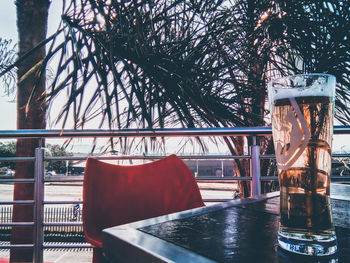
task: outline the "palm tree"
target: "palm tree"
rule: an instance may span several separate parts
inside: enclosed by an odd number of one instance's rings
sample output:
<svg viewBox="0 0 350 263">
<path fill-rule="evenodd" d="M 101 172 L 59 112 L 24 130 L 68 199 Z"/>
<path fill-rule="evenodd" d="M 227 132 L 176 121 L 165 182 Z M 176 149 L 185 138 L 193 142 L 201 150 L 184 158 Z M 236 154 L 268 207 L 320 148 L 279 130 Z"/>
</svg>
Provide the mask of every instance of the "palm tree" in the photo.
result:
<svg viewBox="0 0 350 263">
<path fill-rule="evenodd" d="M 48 10 L 50 2 L 49 0 L 17 0 L 17 26 L 19 35 L 18 54 L 19 58 L 26 57 L 17 64 L 17 129 L 44 129 L 46 125 L 46 108 L 38 99 L 45 95 L 45 73 L 42 62 L 45 55 L 45 46 L 32 50 L 42 41 L 46 38 Z M 33 244 L 33 227 L 21 227 L 12 227 L 11 244 Z M 35 140 L 18 139 L 16 152 L 18 157 L 23 157 L 34 156 L 34 151 L 42 142 Z M 13 222 L 33 222 L 33 206 L 16 204 L 13 208 Z M 15 183 L 14 190 L 14 200 L 34 200 L 34 185 L 31 183 Z M 33 258 L 33 248 L 20 249 L 11 249 L 10 256 L 11 262 L 32 262 Z M 16 168 L 15 178 L 34 178 L 34 163 L 27 162 L 17 163 Z"/>
</svg>

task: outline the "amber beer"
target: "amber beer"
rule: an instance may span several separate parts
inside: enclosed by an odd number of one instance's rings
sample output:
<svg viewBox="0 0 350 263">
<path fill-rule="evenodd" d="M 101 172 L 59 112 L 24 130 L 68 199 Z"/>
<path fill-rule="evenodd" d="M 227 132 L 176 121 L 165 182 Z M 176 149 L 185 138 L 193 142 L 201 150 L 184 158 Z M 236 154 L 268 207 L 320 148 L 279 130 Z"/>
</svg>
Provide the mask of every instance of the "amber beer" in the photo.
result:
<svg viewBox="0 0 350 263">
<path fill-rule="evenodd" d="M 312 74 L 310 75 L 298 75 L 281 79 L 274 82 L 269 86 L 269 93 L 272 110 L 272 121 L 273 135 L 280 186 L 280 224 L 278 236 L 280 248 L 300 254 L 321 256 L 335 253 L 337 249 L 336 240 L 332 219 L 330 199 L 330 181 L 332 146 L 333 122 L 333 108 L 335 77 L 328 75 Z"/>
</svg>

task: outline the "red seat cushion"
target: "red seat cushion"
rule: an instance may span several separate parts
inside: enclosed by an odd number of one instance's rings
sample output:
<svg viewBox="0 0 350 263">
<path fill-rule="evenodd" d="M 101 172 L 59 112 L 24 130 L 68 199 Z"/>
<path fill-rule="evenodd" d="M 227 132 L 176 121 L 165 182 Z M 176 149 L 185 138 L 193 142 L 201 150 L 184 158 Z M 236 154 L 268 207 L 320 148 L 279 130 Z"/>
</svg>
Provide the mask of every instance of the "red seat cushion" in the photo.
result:
<svg viewBox="0 0 350 263">
<path fill-rule="evenodd" d="M 125 166 L 115 165 L 103 162 L 90 158 L 87 161 L 84 179 L 83 202 L 83 218 L 84 230 L 87 241 L 98 247 L 102 247 L 102 230 L 105 228 L 180 211 L 189 209 L 199 207 L 204 205 L 198 186 L 191 172 L 181 159 L 174 155 L 162 159 L 151 163 L 131 166 Z"/>
</svg>

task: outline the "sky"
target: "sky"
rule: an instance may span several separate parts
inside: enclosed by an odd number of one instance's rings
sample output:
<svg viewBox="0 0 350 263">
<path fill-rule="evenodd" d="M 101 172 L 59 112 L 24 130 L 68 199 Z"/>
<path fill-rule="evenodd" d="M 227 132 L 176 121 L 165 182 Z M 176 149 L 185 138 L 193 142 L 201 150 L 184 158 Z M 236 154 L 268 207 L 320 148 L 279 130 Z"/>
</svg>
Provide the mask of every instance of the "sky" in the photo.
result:
<svg viewBox="0 0 350 263">
<path fill-rule="evenodd" d="M 4 39 L 11 40 L 14 45 L 17 42 L 18 38 L 16 20 L 16 11 L 15 0 L 0 0 L 0 37 Z M 13 96 L 7 96 L 4 92 L 4 87 L 0 86 L 0 130 L 11 130 L 16 129 L 16 103 L 13 99 Z M 59 21 L 61 10 L 61 6 L 62 0 L 52 0 L 49 11 L 48 26 L 48 35 L 52 34 L 57 29 Z"/>
<path fill-rule="evenodd" d="M 17 33 L 16 18 L 16 8 L 13 0 L 0 0 L 0 38 L 11 39 L 16 44 L 18 37 Z M 0 130 L 16 130 L 16 104 L 11 97 L 6 96 L 3 91 L 3 87 L 0 87 Z M 57 28 L 59 23 L 61 10 L 61 4 L 63 0 L 52 0 L 49 11 L 48 26 L 48 35 L 51 35 Z M 350 151 L 350 135 L 343 135 L 341 136 L 334 136 L 334 151 Z M 89 128 L 98 128 L 91 126 L 90 124 Z M 348 142 L 347 145 L 344 146 L 344 142 Z"/>
<path fill-rule="evenodd" d="M 8 0 L 2 0 L 0 6 L 0 37 L 6 39 L 12 39 L 12 43 L 16 43 L 18 38 L 17 34 L 16 25 L 16 11 L 14 1 Z M 5 95 L 3 91 L 3 87 L 0 87 L 0 130 L 15 129 L 16 127 L 16 102 L 10 102 L 12 98 Z"/>
</svg>

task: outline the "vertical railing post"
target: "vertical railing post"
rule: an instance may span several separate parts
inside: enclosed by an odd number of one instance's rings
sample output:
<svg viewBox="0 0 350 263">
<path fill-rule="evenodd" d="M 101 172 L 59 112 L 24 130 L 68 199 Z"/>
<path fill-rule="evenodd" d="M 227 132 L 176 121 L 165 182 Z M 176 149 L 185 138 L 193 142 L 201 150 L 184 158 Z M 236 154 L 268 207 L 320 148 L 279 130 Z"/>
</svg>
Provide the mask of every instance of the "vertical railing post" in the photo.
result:
<svg viewBox="0 0 350 263">
<path fill-rule="evenodd" d="M 43 261 L 43 209 L 44 187 L 44 149 L 40 147 L 35 149 L 35 190 L 34 195 L 35 193 L 34 199 L 35 203 L 34 208 L 34 255 L 33 255 L 35 263 L 42 263 Z"/>
<path fill-rule="evenodd" d="M 221 160 L 221 177 L 224 177 L 224 160 Z"/>
<path fill-rule="evenodd" d="M 260 161 L 260 147 L 257 143 L 256 136 L 253 136 L 253 142 L 252 146 L 250 146 L 251 157 L 250 168 L 252 179 L 251 186 L 252 192 L 252 196 L 260 195 L 261 193 L 261 180 Z"/>
</svg>

